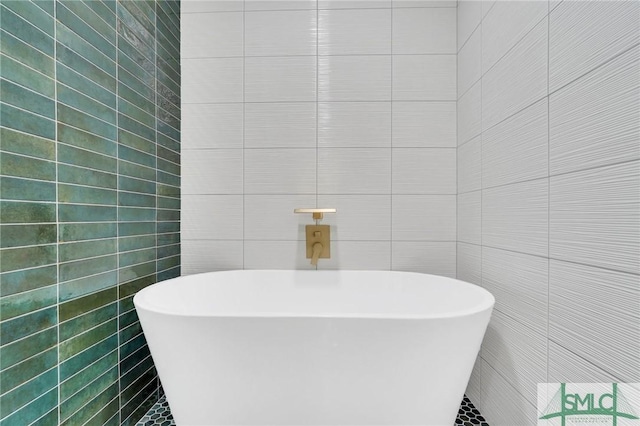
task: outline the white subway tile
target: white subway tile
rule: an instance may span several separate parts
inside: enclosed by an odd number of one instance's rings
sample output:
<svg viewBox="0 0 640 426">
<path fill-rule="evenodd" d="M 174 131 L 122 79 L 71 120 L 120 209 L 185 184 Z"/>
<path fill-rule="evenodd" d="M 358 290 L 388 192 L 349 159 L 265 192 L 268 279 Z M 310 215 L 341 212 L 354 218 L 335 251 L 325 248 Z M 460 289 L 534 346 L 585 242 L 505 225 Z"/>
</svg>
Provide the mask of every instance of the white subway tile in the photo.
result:
<svg viewBox="0 0 640 426">
<path fill-rule="evenodd" d="M 287 11 L 248 12 L 244 13 L 245 25 L 245 56 L 276 56 L 299 55 L 316 55 L 317 27 L 317 15 L 315 10 Z"/>
<path fill-rule="evenodd" d="M 209 58 L 187 59 L 181 59 L 182 71 L 182 103 L 204 103 L 227 102 L 243 102 L 243 58 Z"/>
<path fill-rule="evenodd" d="M 474 84 L 480 80 L 482 74 L 481 67 L 481 60 L 482 54 L 481 47 L 481 30 L 477 29 L 462 48 L 458 54 L 457 88 L 458 98 L 468 91 Z"/>
<path fill-rule="evenodd" d="M 183 166 L 182 187 L 182 194 L 243 194 L 243 179 L 242 175 L 243 161 L 243 149 L 208 149 L 206 150 L 188 150 L 182 151 L 181 158 Z"/>
<path fill-rule="evenodd" d="M 318 9 L 357 9 L 366 8 L 370 9 L 381 8 L 391 8 L 391 0 L 318 0 Z"/>
<path fill-rule="evenodd" d="M 301 57 L 245 57 L 245 102 L 305 101 L 316 101 L 316 58 L 312 56 L 305 56 Z"/>
<path fill-rule="evenodd" d="M 531 403 L 515 388 L 504 378 L 505 377 L 483 359 L 481 379 L 483 389 L 480 406 L 482 411 L 481 412 L 488 424 L 493 425 L 502 425 L 535 426 L 537 423 L 538 412 L 535 405 Z"/>
<path fill-rule="evenodd" d="M 393 8 L 425 8 L 429 7 L 438 8 L 456 8 L 457 0 L 392 0 L 392 4 Z"/>
<path fill-rule="evenodd" d="M 186 275 L 224 270 L 234 270 L 243 268 L 243 241 L 208 240 L 181 240 L 181 271 L 182 275 Z"/>
<path fill-rule="evenodd" d="M 380 101 L 391 100 L 391 56 L 380 55 L 378 56 L 326 56 L 318 58 L 319 64 L 318 100 L 323 101 Z"/>
<path fill-rule="evenodd" d="M 246 103 L 244 114 L 245 125 L 244 132 L 244 148 L 316 148 L 316 102 L 292 102 L 290 103 Z"/>
<path fill-rule="evenodd" d="M 331 225 L 332 239 L 337 240 L 372 240 L 388 241 L 391 237 L 391 195 L 318 195 L 318 206 L 325 208 L 337 208 L 337 214 L 325 214 L 322 224 Z"/>
<path fill-rule="evenodd" d="M 477 285 L 482 285 L 481 258 L 482 247 L 478 245 L 457 242 L 457 254 L 456 258 L 457 262 L 457 279 Z"/>
<path fill-rule="evenodd" d="M 439 147 L 456 147 L 456 102 L 407 102 L 395 101 L 393 105 L 393 147 L 414 147 L 418 148 Z"/>
<path fill-rule="evenodd" d="M 317 0 L 245 0 L 245 11 L 263 10 L 265 11 L 269 10 L 271 11 L 282 10 L 300 10 L 317 9 Z"/>
<path fill-rule="evenodd" d="M 316 206 L 316 196 L 312 195 L 244 195 L 244 222 L 245 240 L 305 240 L 305 225 L 312 223 L 308 214 L 294 214 L 294 208 L 311 208 Z"/>
<path fill-rule="evenodd" d="M 458 241 L 476 244 L 481 244 L 481 191 L 475 191 L 462 194 L 458 194 L 457 217 L 457 229 Z"/>
<path fill-rule="evenodd" d="M 454 242 L 392 241 L 392 270 L 424 273 L 455 278 L 456 274 L 456 243 Z"/>
<path fill-rule="evenodd" d="M 303 148 L 301 149 L 245 149 L 245 168 L 244 175 L 245 181 L 244 194 L 313 194 L 316 190 L 316 149 Z"/>
<path fill-rule="evenodd" d="M 456 194 L 456 148 L 393 148 L 392 159 L 392 194 Z"/>
<path fill-rule="evenodd" d="M 394 57 L 393 64 L 393 100 L 410 100 L 437 101 L 456 100 L 456 55 L 399 55 Z"/>
<path fill-rule="evenodd" d="M 273 269 L 296 270 L 311 270 L 315 268 L 306 257 L 306 249 L 304 241 L 245 241 L 244 246 L 244 265 L 245 269 Z"/>
<path fill-rule="evenodd" d="M 457 184 L 459 193 L 463 193 L 480 189 L 484 186 L 481 180 L 482 157 L 481 152 L 481 136 L 478 136 L 458 148 L 457 165 Z"/>
<path fill-rule="evenodd" d="M 365 55 L 384 54 L 391 54 L 391 9 L 350 9 L 346 10 L 323 10 L 318 13 L 318 55 L 350 55 L 361 54 Z"/>
<path fill-rule="evenodd" d="M 195 149 L 218 148 L 243 148 L 243 103 L 227 104 L 189 104 L 183 103 L 181 107 L 182 114 L 181 129 L 181 146 L 182 150 Z"/>
<path fill-rule="evenodd" d="M 318 104 L 318 147 L 391 147 L 391 102 L 323 102 Z"/>
<path fill-rule="evenodd" d="M 243 56 L 243 12 L 231 12 L 227 13 L 204 13 L 182 14 L 181 25 L 185 30 L 181 32 L 181 47 L 180 54 L 182 59 L 191 58 L 205 58 L 239 56 Z"/>
<path fill-rule="evenodd" d="M 417 241 L 456 241 L 456 195 L 394 195 L 392 201 L 392 240 Z"/>
<path fill-rule="evenodd" d="M 320 259 L 318 263 L 318 270 L 390 270 L 391 244 L 389 241 L 331 241 L 331 259 Z"/>
<path fill-rule="evenodd" d="M 589 362 L 581 357 L 568 350 L 551 340 L 549 340 L 549 349 L 548 382 L 555 383 L 607 383 L 618 382 L 621 380 L 615 377 L 611 374 Z"/>
<path fill-rule="evenodd" d="M 393 54 L 456 54 L 456 8 L 412 8 L 410 9 L 398 9 L 393 12 Z"/>
<path fill-rule="evenodd" d="M 232 240 L 241 240 L 243 236 L 243 223 L 242 219 L 243 205 L 243 195 L 182 195 L 181 200 L 181 238 L 188 240 L 211 240 L 215 239 Z"/>
<path fill-rule="evenodd" d="M 460 98 L 457 104 L 457 135 L 458 145 L 461 145 L 473 138 L 481 134 L 482 122 L 481 90 L 482 84 L 478 82 Z"/>
<path fill-rule="evenodd" d="M 180 10 L 182 17 L 186 14 L 193 13 L 221 12 L 238 11 L 244 11 L 244 0 L 182 0 Z M 184 21 L 181 21 L 182 29 L 188 28 L 184 26 Z"/>
<path fill-rule="evenodd" d="M 471 35 L 476 29 L 480 23 L 482 18 L 482 2 L 475 0 L 458 0 L 457 15 L 457 49 L 459 51 Z"/>
<path fill-rule="evenodd" d="M 389 194 L 391 190 L 391 162 L 390 155 L 391 149 L 387 148 L 320 148 L 318 152 L 318 194 Z"/>
</svg>

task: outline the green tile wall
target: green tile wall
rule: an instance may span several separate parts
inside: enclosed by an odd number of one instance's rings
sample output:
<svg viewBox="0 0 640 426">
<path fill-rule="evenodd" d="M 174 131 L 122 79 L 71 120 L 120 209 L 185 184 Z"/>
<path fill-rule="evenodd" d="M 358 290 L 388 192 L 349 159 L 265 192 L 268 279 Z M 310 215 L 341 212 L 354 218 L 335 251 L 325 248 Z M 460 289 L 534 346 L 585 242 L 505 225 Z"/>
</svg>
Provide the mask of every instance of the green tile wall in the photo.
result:
<svg viewBox="0 0 640 426">
<path fill-rule="evenodd" d="M 0 0 L 0 421 L 0 426 L 53 425 L 134 425 L 159 396 L 159 381 L 131 300 L 137 291 L 151 284 L 180 275 L 180 44 L 179 1 L 175 0 Z"/>
</svg>

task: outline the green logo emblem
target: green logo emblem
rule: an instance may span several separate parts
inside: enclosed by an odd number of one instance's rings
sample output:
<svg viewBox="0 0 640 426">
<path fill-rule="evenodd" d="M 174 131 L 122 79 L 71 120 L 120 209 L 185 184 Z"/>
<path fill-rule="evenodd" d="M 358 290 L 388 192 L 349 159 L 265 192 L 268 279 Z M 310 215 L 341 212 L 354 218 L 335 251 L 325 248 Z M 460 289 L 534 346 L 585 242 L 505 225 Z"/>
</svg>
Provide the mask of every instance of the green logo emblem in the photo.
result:
<svg viewBox="0 0 640 426">
<path fill-rule="evenodd" d="M 603 391 L 602 384 L 576 384 L 573 391 L 567 391 L 567 383 L 560 383 L 559 389 L 554 394 L 539 418 L 541 420 L 559 419 L 561 426 L 566 426 L 568 420 L 572 423 L 588 424 L 602 423 L 618 426 L 620 420 L 640 420 L 633 407 L 638 408 L 636 400 L 634 405 L 626 398 L 617 383 L 606 384 L 609 388 Z M 634 421 L 630 424 L 640 424 Z"/>
</svg>

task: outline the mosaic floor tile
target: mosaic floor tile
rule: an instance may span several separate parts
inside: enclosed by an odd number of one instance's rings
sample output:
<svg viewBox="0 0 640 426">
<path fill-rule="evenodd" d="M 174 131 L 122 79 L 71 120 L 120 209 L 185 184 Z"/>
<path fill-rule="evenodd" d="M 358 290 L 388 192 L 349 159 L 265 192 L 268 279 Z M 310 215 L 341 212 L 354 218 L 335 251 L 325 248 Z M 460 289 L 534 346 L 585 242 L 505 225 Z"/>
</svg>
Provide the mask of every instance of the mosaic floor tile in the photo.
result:
<svg viewBox="0 0 640 426">
<path fill-rule="evenodd" d="M 170 409 L 165 397 L 163 396 L 147 413 L 135 426 L 176 426 L 171 414 Z M 467 397 L 465 396 L 463 400 L 456 420 L 454 426 L 489 426 L 482 416 Z"/>
</svg>

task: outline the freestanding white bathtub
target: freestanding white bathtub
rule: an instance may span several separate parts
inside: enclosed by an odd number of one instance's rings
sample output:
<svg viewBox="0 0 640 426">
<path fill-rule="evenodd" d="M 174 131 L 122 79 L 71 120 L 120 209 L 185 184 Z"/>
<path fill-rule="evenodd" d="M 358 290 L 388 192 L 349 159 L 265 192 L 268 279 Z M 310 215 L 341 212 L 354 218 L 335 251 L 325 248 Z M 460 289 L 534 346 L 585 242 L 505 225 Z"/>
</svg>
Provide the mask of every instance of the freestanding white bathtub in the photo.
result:
<svg viewBox="0 0 640 426">
<path fill-rule="evenodd" d="M 134 302 L 177 426 L 245 425 L 336 426 L 367 425 L 453 425 L 494 304 L 494 296 L 480 287 L 450 278 L 405 272 L 367 271 L 233 271 L 209 273 L 175 278 L 145 288 L 134 297 Z"/>
</svg>

